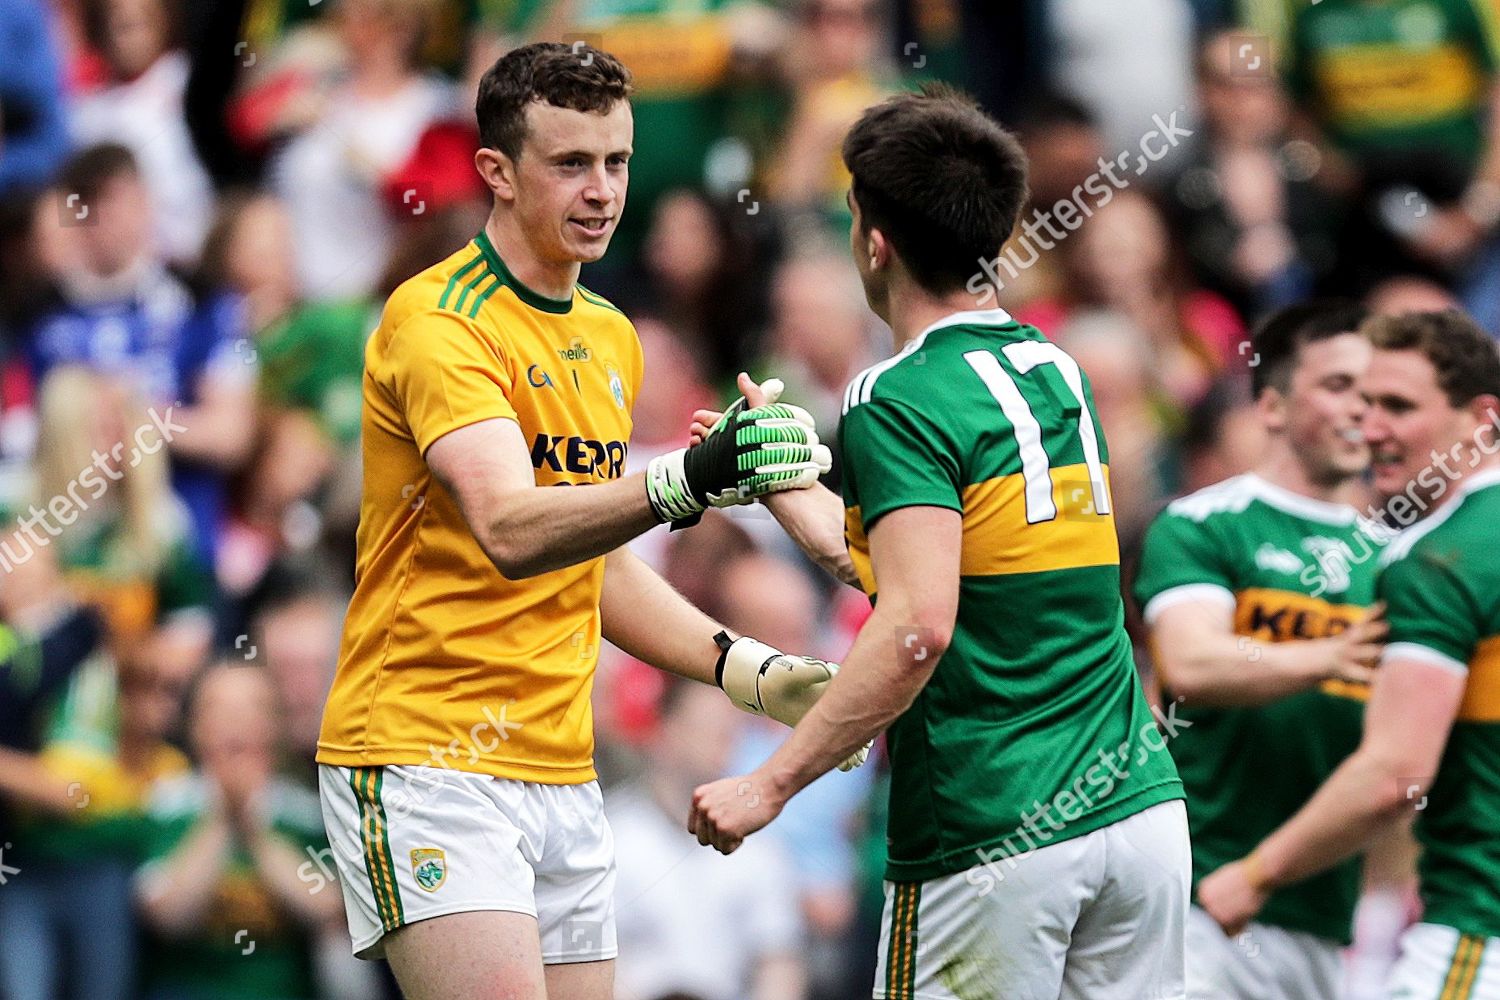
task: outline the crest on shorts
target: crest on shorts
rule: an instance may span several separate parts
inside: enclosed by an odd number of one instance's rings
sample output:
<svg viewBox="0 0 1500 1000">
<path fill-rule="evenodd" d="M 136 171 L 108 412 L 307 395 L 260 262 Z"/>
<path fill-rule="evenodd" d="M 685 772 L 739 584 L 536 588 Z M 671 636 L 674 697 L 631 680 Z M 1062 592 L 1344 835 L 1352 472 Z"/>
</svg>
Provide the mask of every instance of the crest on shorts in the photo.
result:
<svg viewBox="0 0 1500 1000">
<path fill-rule="evenodd" d="M 434 848 L 419 848 L 411 850 L 410 854 L 413 873 L 418 886 L 426 892 L 435 892 L 445 881 L 447 872 L 445 854 L 443 850 Z"/>
</svg>

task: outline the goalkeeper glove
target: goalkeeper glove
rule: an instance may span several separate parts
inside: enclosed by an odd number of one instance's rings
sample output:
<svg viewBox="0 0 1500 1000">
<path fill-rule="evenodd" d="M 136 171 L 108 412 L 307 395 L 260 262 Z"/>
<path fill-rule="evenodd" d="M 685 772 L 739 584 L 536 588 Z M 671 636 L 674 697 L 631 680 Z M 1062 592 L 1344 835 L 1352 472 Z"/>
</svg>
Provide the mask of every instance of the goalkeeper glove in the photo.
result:
<svg viewBox="0 0 1500 1000">
<path fill-rule="evenodd" d="M 786 654 L 760 641 L 747 637 L 730 640 L 724 631 L 713 637 L 722 650 L 716 669 L 716 681 L 735 705 L 752 714 L 769 717 L 793 728 L 813 706 L 839 668 L 837 664 L 810 657 Z M 869 742 L 839 764 L 840 771 L 848 771 L 862 764 L 867 758 L 870 747 Z"/>
<path fill-rule="evenodd" d="M 771 492 L 809 487 L 832 468 L 831 452 L 819 440 L 811 414 L 795 405 L 775 403 L 753 408 L 731 407 L 698 444 L 657 457 L 650 462 L 646 476 L 647 497 L 658 521 L 676 521 L 696 515 L 709 506 L 724 507 L 749 503 Z"/>
</svg>

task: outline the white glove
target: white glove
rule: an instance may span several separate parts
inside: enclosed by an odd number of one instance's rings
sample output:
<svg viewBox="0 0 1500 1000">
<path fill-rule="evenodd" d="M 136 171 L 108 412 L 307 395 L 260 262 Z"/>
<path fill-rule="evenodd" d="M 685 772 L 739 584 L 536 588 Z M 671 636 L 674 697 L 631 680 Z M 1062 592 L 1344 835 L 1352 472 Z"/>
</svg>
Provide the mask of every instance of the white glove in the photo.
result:
<svg viewBox="0 0 1500 1000">
<path fill-rule="evenodd" d="M 839 669 L 838 664 L 811 657 L 787 654 L 753 638 L 743 637 L 730 641 L 723 631 L 714 638 L 722 649 L 715 680 L 736 706 L 754 715 L 769 717 L 793 728 L 807 714 Z M 868 743 L 838 765 L 842 772 L 863 764 L 872 745 Z"/>
</svg>

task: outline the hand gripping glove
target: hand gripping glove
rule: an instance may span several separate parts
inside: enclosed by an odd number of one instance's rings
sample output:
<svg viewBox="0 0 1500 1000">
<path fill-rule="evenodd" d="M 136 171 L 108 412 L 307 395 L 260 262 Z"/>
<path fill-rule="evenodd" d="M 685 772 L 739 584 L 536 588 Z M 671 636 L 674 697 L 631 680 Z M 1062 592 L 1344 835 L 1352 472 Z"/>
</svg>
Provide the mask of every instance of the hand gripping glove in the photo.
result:
<svg viewBox="0 0 1500 1000">
<path fill-rule="evenodd" d="M 716 671 L 716 682 L 736 706 L 752 714 L 769 717 L 793 728 L 813 706 L 839 668 L 837 664 L 810 657 L 786 654 L 760 641 L 745 636 L 730 641 L 726 633 L 720 632 L 714 640 L 722 648 Z M 867 744 L 838 765 L 841 771 L 847 771 L 862 764 L 867 758 L 871 744 Z"/>
<path fill-rule="evenodd" d="M 652 459 L 646 474 L 647 495 L 653 511 L 660 522 L 675 521 L 696 515 L 708 506 L 725 507 L 749 503 L 771 492 L 809 487 L 831 468 L 831 452 L 818 438 L 813 419 L 803 408 L 787 404 L 774 403 L 752 408 L 731 407 L 700 443 Z"/>
</svg>

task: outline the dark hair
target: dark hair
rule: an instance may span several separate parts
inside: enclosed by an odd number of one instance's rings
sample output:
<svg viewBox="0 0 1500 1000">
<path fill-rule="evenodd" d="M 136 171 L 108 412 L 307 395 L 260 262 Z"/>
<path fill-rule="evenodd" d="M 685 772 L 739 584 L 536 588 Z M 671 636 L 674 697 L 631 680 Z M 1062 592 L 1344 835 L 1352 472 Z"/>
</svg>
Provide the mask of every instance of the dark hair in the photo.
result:
<svg viewBox="0 0 1500 1000">
<path fill-rule="evenodd" d="M 139 165 L 133 153 L 126 146 L 116 143 L 101 143 L 81 149 L 67 161 L 59 174 L 57 185 L 67 194 L 78 194 L 83 201 L 88 202 L 94 199 L 107 182 L 124 175 L 140 176 Z"/>
<path fill-rule="evenodd" d="M 944 84 L 928 84 L 919 93 L 898 95 L 866 110 L 845 139 L 842 158 L 852 177 L 852 194 L 860 210 L 863 230 L 878 229 L 889 239 L 907 270 L 924 289 L 937 295 L 963 287 L 982 261 L 997 255 L 1008 237 L 1028 196 L 1026 156 L 1015 138 L 981 110 L 970 97 Z"/>
<path fill-rule="evenodd" d="M 1441 311 L 1395 315 L 1379 315 L 1369 318 L 1362 328 L 1377 349 L 1392 351 L 1412 350 L 1420 352 L 1434 367 L 1438 384 L 1452 407 L 1461 408 L 1482 394 L 1500 397 L 1500 353 L 1495 342 L 1465 314 L 1455 309 Z"/>
<path fill-rule="evenodd" d="M 1311 343 L 1358 331 L 1370 314 L 1365 307 L 1351 300 L 1327 299 L 1290 306 L 1273 313 L 1264 319 L 1252 334 L 1251 346 L 1258 359 L 1250 368 L 1252 394 L 1257 400 L 1268 387 L 1287 392 L 1300 349 Z"/>
<path fill-rule="evenodd" d="M 513 160 L 518 159 L 527 131 L 525 108 L 534 100 L 575 111 L 604 114 L 631 94 L 631 73 L 617 58 L 582 42 L 571 45 L 555 42 L 539 42 L 513 49 L 495 62 L 481 80 L 475 105 L 482 146 L 500 151 Z"/>
</svg>

